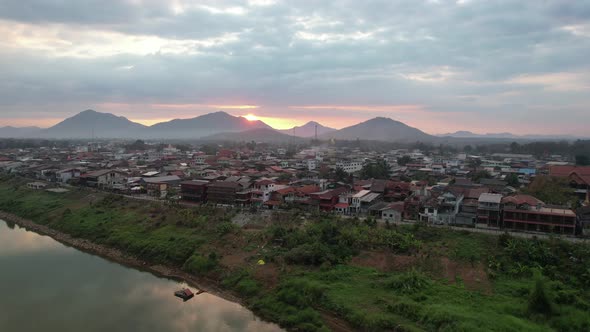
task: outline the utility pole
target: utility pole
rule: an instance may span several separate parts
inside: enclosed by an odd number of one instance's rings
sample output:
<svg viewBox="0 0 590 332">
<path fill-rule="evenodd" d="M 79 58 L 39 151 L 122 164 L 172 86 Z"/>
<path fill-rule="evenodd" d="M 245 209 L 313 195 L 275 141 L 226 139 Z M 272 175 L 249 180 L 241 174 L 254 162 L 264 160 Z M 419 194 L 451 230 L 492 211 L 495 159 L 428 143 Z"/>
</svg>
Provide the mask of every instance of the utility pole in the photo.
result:
<svg viewBox="0 0 590 332">
<path fill-rule="evenodd" d="M 317 133 L 317 123 L 315 126 L 315 140 L 317 141 L 318 140 Z"/>
</svg>

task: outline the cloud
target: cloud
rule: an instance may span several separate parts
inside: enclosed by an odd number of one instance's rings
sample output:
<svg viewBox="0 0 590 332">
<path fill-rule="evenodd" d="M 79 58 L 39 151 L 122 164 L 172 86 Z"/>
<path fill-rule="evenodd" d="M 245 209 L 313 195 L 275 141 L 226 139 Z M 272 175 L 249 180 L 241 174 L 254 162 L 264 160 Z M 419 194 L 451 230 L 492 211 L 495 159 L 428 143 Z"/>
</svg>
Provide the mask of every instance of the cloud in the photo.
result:
<svg viewBox="0 0 590 332">
<path fill-rule="evenodd" d="M 496 128 L 484 128 L 496 114 L 523 112 L 531 118 L 538 116 L 540 103 L 555 113 L 587 104 L 590 43 L 589 33 L 590 4 L 586 2 L 537 1 L 430 1 L 348 0 L 336 2 L 316 1 L 164 1 L 146 0 L 73 2 L 30 0 L 24 2 L 0 1 L 0 76 L 0 112 L 2 121 L 18 123 L 34 114 L 46 114 L 46 118 L 70 115 L 83 109 L 106 104 L 130 105 L 116 108 L 120 114 L 142 119 L 197 115 L 211 111 L 205 106 L 257 105 L 256 111 L 268 117 L 291 119 L 325 119 L 327 125 L 359 122 L 377 114 L 407 121 L 419 128 L 472 129 L 476 131 L 511 130 L 530 133 L 548 129 L 537 124 L 516 124 L 508 118 L 493 121 Z M 348 108 L 344 122 L 330 105 L 370 105 L 379 109 Z M 588 115 L 572 112 L 571 124 L 589 120 Z M 174 114 L 163 105 L 188 105 Z M 399 109 L 405 105 L 420 105 L 420 109 L 409 112 Z M 565 122 L 551 131 L 568 132 Z M 299 105 L 318 106 L 314 109 L 292 108 Z M 467 111 L 471 116 L 448 115 Z M 149 105 L 143 112 L 134 105 Z M 425 117 L 422 110 L 427 110 L 431 117 Z"/>
</svg>

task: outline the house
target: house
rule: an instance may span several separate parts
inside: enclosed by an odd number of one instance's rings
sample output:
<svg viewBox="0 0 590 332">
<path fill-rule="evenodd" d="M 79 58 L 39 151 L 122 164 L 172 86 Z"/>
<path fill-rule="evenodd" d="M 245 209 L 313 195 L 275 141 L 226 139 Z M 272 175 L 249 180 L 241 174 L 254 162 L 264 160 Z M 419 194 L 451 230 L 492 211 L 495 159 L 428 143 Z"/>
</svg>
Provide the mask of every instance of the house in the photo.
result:
<svg viewBox="0 0 590 332">
<path fill-rule="evenodd" d="M 142 178 L 140 182 L 145 185 L 146 190 L 148 195 L 161 198 L 165 197 L 170 189 L 180 184 L 181 180 L 179 176 L 173 175 L 169 176 L 162 176 Z"/>
<path fill-rule="evenodd" d="M 516 195 L 503 198 L 502 201 L 503 208 L 502 217 L 504 227 L 515 230 L 544 232 L 574 235 L 576 226 L 576 215 L 572 210 L 559 208 L 546 207 L 544 203 L 533 196 L 527 195 Z"/>
<path fill-rule="evenodd" d="M 361 204 L 361 198 L 367 195 L 372 192 L 369 190 L 361 190 L 355 194 L 351 196 L 350 211 L 352 213 L 358 213 L 360 212 Z"/>
<path fill-rule="evenodd" d="M 80 169 L 74 168 L 67 168 L 69 169 L 64 169 L 60 170 L 55 173 L 56 178 L 56 182 L 57 181 L 61 183 L 66 183 L 71 180 L 76 179 L 80 177 L 81 173 Z"/>
<path fill-rule="evenodd" d="M 253 186 L 251 193 L 251 202 L 254 204 L 260 205 L 266 202 L 270 199 L 271 193 L 275 188 L 275 184 L 273 181 L 266 179 L 261 179 L 263 180 L 256 181 Z"/>
<path fill-rule="evenodd" d="M 457 195 L 463 195 L 464 197 L 460 205 L 459 210 L 455 218 L 455 224 L 461 225 L 472 226 L 476 225 L 477 216 L 478 200 L 481 194 L 490 192 L 488 188 L 477 185 L 472 187 L 462 187 L 450 186 L 449 190 L 454 192 Z"/>
<path fill-rule="evenodd" d="M 208 181 L 200 180 L 192 180 L 190 181 L 184 181 L 180 183 L 181 192 L 181 196 L 183 201 L 199 203 L 205 202 L 206 198 Z"/>
<path fill-rule="evenodd" d="M 334 210 L 335 206 L 339 200 L 339 195 L 349 190 L 348 188 L 344 187 L 339 187 L 341 188 L 332 189 L 310 194 L 310 198 L 312 202 L 312 205 L 319 207 L 320 210 L 326 211 L 330 211 Z"/>
<path fill-rule="evenodd" d="M 293 192 L 289 192 L 284 199 L 287 204 L 297 204 L 310 205 L 311 201 L 310 195 L 317 192 L 321 190 L 321 188 L 314 184 L 308 184 L 298 187 L 294 187 L 295 191 Z"/>
<path fill-rule="evenodd" d="M 464 198 L 463 194 L 457 194 L 450 191 L 446 191 L 437 196 L 429 199 L 424 203 L 423 211 L 420 215 L 420 221 L 435 224 L 454 224 L 460 206 Z"/>
<path fill-rule="evenodd" d="M 397 181 L 387 181 L 385 188 L 384 200 L 390 202 L 404 201 L 408 197 L 412 194 L 411 183 L 407 182 Z"/>
<path fill-rule="evenodd" d="M 365 214 L 369 212 L 371 207 L 375 204 L 381 201 L 382 193 L 370 192 L 369 194 L 365 195 L 360 198 L 360 213 Z"/>
<path fill-rule="evenodd" d="M 549 167 L 549 175 L 555 177 L 563 178 L 567 178 L 569 182 L 571 187 L 574 189 L 580 200 L 584 200 L 588 194 L 590 190 L 590 166 L 583 166 L 561 165 L 554 165 Z"/>
<path fill-rule="evenodd" d="M 126 181 L 126 174 L 115 170 L 104 169 L 86 173 L 80 175 L 80 180 L 81 184 L 91 187 L 106 188 L 112 189 L 123 185 Z"/>
<path fill-rule="evenodd" d="M 501 194 L 487 193 L 482 193 L 478 199 L 477 212 L 477 225 L 485 225 L 489 227 L 502 227 L 501 220 L 501 204 L 503 196 Z"/>
<path fill-rule="evenodd" d="M 404 202 L 393 202 L 395 203 L 390 203 L 386 206 L 380 210 L 381 214 L 381 219 L 385 221 L 394 222 L 398 222 L 402 221 L 403 217 L 404 209 Z"/>
</svg>

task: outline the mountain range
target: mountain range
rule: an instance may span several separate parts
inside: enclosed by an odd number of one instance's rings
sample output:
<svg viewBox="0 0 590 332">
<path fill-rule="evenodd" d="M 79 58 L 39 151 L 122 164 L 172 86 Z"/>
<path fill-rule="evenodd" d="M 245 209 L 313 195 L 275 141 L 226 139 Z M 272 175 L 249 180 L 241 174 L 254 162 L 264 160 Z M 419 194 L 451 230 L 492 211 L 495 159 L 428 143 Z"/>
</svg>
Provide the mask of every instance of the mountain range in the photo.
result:
<svg viewBox="0 0 590 332">
<path fill-rule="evenodd" d="M 0 127 L 0 137 L 27 138 L 77 139 L 94 138 L 190 139 L 219 140 L 279 142 L 291 142 L 304 138 L 315 137 L 317 128 L 318 138 L 325 140 L 335 139 L 340 140 L 370 140 L 390 142 L 430 142 L 453 139 L 494 139 L 498 138 L 509 139 L 555 139 L 556 136 L 533 135 L 517 136 L 509 133 L 489 134 L 482 135 L 466 131 L 434 136 L 390 118 L 378 117 L 338 130 L 324 126 L 314 121 L 290 129 L 276 130 L 260 120 L 250 121 L 243 117 L 233 116 L 223 111 L 211 113 L 188 119 L 176 119 L 147 126 L 131 121 L 124 117 L 92 110 L 86 110 L 62 121 L 54 126 L 44 129 L 36 127 Z M 574 137 L 562 136 L 558 139 L 573 139 Z"/>
</svg>

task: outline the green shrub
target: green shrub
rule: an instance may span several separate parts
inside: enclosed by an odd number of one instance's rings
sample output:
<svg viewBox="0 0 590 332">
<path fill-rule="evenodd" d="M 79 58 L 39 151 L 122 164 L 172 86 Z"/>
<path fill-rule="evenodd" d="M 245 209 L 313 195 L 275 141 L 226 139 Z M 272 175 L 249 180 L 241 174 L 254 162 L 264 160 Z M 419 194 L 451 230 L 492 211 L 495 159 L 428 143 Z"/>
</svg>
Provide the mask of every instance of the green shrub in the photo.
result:
<svg viewBox="0 0 590 332">
<path fill-rule="evenodd" d="M 205 257 L 199 254 L 194 254 L 187 260 L 183 266 L 183 269 L 189 272 L 196 274 L 204 274 L 214 270 L 218 265 L 218 261 L 216 253 L 210 253 L 208 257 Z"/>
<path fill-rule="evenodd" d="M 528 304 L 528 309 L 529 313 L 534 314 L 542 314 L 546 316 L 551 316 L 554 311 L 554 306 L 546 288 L 545 283 L 542 277 L 539 272 L 535 272 L 535 279 L 534 286 L 529 297 Z"/>
<path fill-rule="evenodd" d="M 396 275 L 388 280 L 386 283 L 388 287 L 394 290 L 398 293 L 403 294 L 411 294 L 419 292 L 426 289 L 431 286 L 432 282 L 429 277 L 418 271 L 414 269 L 409 270 L 409 271 Z"/>
</svg>

